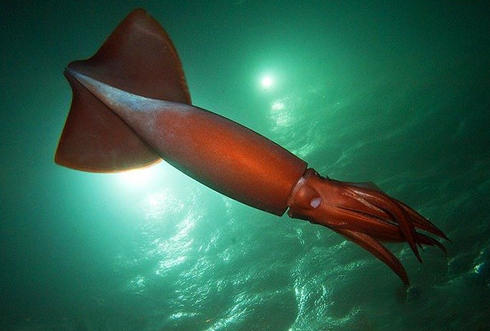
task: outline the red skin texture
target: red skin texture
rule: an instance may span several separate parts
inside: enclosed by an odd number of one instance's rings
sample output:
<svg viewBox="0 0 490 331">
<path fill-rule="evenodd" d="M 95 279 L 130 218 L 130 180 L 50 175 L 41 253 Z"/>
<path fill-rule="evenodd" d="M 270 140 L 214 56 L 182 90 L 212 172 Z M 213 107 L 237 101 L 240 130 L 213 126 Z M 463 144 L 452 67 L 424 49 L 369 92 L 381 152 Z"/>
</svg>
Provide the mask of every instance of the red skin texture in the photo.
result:
<svg viewBox="0 0 490 331">
<path fill-rule="evenodd" d="M 445 249 L 437 240 L 416 231 L 419 229 L 445 239 L 445 234 L 422 216 L 401 202 L 388 196 L 376 187 L 338 181 L 322 177 L 312 169 L 307 169 L 307 163 L 272 141 L 241 125 L 214 113 L 191 105 L 182 67 L 176 51 L 169 37 L 157 22 L 139 8 L 127 16 L 93 57 L 87 60 L 72 62 L 65 72 L 73 91 L 73 102 L 60 141 L 55 159 L 58 164 L 84 171 L 109 172 L 141 167 L 163 159 L 205 185 L 240 202 L 280 216 L 289 208 L 288 215 L 330 228 L 358 244 L 385 263 L 408 285 L 408 276 L 397 258 L 382 245 L 382 241 L 407 242 L 420 261 L 417 245 L 434 245 Z"/>
</svg>

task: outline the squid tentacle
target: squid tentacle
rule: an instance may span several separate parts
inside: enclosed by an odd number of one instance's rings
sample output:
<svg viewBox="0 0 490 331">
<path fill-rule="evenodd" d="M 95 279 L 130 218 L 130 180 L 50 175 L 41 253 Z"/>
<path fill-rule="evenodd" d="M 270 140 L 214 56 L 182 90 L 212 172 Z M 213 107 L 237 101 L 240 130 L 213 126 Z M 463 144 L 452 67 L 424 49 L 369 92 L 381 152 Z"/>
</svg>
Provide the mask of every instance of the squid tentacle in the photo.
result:
<svg viewBox="0 0 490 331">
<path fill-rule="evenodd" d="M 354 242 L 360 246 L 368 251 L 380 260 L 382 261 L 398 275 L 401 279 L 405 285 L 409 285 L 408 276 L 405 269 L 399 260 L 391 252 L 375 239 L 368 235 L 364 233 L 354 231 L 346 229 L 332 229 L 341 234 Z"/>
<path fill-rule="evenodd" d="M 397 226 L 387 220 L 374 218 L 369 215 L 352 210 L 340 207 L 343 211 L 340 217 L 345 225 L 341 227 L 352 231 L 356 230 L 360 230 L 378 240 L 389 242 L 401 242 L 405 241 L 405 238 Z M 440 248 L 446 255 L 447 253 L 445 247 L 438 241 L 428 236 L 418 232 L 415 232 L 415 242 L 423 249 L 423 245 L 436 246 Z"/>
<path fill-rule="evenodd" d="M 421 257 L 418 250 L 416 245 L 414 225 L 410 220 L 405 210 L 398 205 L 390 198 L 381 192 L 372 191 L 370 192 L 366 190 L 362 191 L 356 188 L 354 191 L 364 198 L 372 203 L 377 207 L 382 209 L 393 217 L 393 220 L 397 221 L 400 229 L 405 237 L 408 243 L 418 260 L 422 263 Z"/>
<path fill-rule="evenodd" d="M 415 227 L 433 234 L 442 238 L 446 240 L 450 240 L 446 235 L 427 219 L 401 201 L 391 197 L 386 197 L 391 200 L 395 203 L 400 205 L 406 213 L 412 222 Z M 356 189 L 355 191 L 357 193 L 362 193 Z M 397 218 L 394 218 L 393 221 L 397 222 Z M 374 191 L 379 193 L 381 191 Z"/>
<path fill-rule="evenodd" d="M 445 239 L 445 240 L 449 240 L 449 238 L 440 230 L 437 227 L 424 217 L 401 201 L 393 199 L 394 200 L 399 204 L 402 206 L 402 207 L 408 214 L 413 221 L 414 225 L 419 228 L 423 230 L 438 236 Z"/>
<path fill-rule="evenodd" d="M 398 259 L 379 242 L 407 242 L 417 259 L 422 262 L 418 247 L 423 248 L 424 245 L 436 246 L 446 254 L 446 248 L 435 239 L 417 231 L 419 229 L 444 239 L 448 239 L 443 232 L 425 218 L 406 205 L 391 197 L 379 190 L 365 187 L 360 187 L 354 183 L 348 183 L 321 177 L 313 169 L 308 169 L 302 178 L 294 188 L 288 201 L 289 209 L 288 214 L 292 217 L 309 220 L 311 222 L 325 226 L 343 235 L 370 252 L 376 257 L 385 263 L 408 285 L 408 280 L 405 270 Z"/>
<path fill-rule="evenodd" d="M 444 245 L 443 245 L 438 241 L 428 236 L 421 233 L 416 233 L 417 240 L 419 244 L 429 245 L 430 246 L 436 246 L 441 249 L 444 253 L 446 255 L 447 255 L 447 251 Z"/>
<path fill-rule="evenodd" d="M 338 218 L 343 225 L 339 227 L 357 231 L 361 231 L 377 239 L 390 238 L 398 238 L 402 239 L 399 228 L 395 225 L 384 220 L 372 216 L 368 214 L 362 213 L 339 207 L 336 213 Z"/>
</svg>

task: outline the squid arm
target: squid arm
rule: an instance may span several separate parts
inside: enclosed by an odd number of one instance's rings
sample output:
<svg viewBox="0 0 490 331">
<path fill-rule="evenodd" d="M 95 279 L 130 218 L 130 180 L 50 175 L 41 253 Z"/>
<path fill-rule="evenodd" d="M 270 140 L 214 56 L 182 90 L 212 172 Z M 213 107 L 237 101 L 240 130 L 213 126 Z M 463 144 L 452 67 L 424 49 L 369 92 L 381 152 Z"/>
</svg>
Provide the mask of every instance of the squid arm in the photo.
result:
<svg viewBox="0 0 490 331">
<path fill-rule="evenodd" d="M 72 105 L 55 155 L 55 162 L 66 167 L 91 172 L 113 172 L 142 167 L 163 159 L 186 174 L 222 194 L 248 205 L 279 216 L 287 212 L 290 217 L 306 220 L 328 227 L 363 247 L 390 267 L 405 283 L 409 282 L 405 269 L 396 257 L 379 242 L 407 242 L 420 261 L 418 246 L 427 245 L 445 248 L 439 241 L 417 231 L 417 229 L 447 240 L 443 232 L 408 206 L 390 197 L 372 185 L 364 183 L 347 183 L 320 176 L 316 171 L 307 167 L 307 163 L 280 146 L 246 127 L 214 113 L 192 105 L 180 60 L 170 39 L 158 22 L 141 9 L 136 9 L 125 18 L 90 59 L 71 62 L 64 71 L 73 91 Z"/>
</svg>

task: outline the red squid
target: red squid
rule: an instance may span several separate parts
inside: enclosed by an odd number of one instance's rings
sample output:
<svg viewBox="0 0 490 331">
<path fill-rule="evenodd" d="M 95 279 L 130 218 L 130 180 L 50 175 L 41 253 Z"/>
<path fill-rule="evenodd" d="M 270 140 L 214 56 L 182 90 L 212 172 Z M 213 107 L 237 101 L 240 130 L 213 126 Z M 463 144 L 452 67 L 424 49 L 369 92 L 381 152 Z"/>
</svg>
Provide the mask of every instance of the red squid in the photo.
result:
<svg viewBox="0 0 490 331">
<path fill-rule="evenodd" d="M 203 184 L 225 195 L 250 206 L 280 216 L 287 212 L 290 217 L 306 220 L 330 228 L 358 244 L 385 263 L 408 285 L 408 278 L 404 268 L 396 257 L 379 242 L 407 242 L 420 261 L 418 246 L 426 245 L 437 246 L 446 251 L 440 242 L 418 230 L 446 239 L 445 234 L 425 218 L 403 203 L 391 197 L 372 185 L 342 182 L 321 176 L 304 161 L 270 140 L 239 124 L 214 113 L 192 105 L 180 59 L 170 39 L 158 22 L 141 9 L 136 9 L 125 18 L 108 38 L 94 56 L 89 59 L 70 63 L 64 73 L 73 91 L 72 105 L 54 158 L 58 164 L 79 170 L 95 172 L 114 172 L 146 166 L 162 159 Z"/>
</svg>

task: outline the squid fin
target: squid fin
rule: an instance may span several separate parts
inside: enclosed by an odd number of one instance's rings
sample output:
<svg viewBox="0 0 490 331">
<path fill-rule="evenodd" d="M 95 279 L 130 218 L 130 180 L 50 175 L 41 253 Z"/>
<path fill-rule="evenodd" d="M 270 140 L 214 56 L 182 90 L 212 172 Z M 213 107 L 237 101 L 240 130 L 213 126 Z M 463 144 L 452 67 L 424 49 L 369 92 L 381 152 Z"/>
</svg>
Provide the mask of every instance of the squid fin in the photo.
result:
<svg viewBox="0 0 490 331">
<path fill-rule="evenodd" d="M 136 9 L 123 20 L 104 43 L 94 56 L 86 60 L 72 62 L 65 73 L 73 92 L 72 105 L 61 136 L 54 160 L 61 165 L 80 170 L 96 172 L 110 172 L 138 168 L 159 161 L 160 157 L 149 147 L 114 113 L 77 81 L 69 71 L 75 71 L 131 93 L 157 99 L 190 104 L 191 101 L 180 60 L 170 39 L 159 23 L 141 9 Z"/>
</svg>

